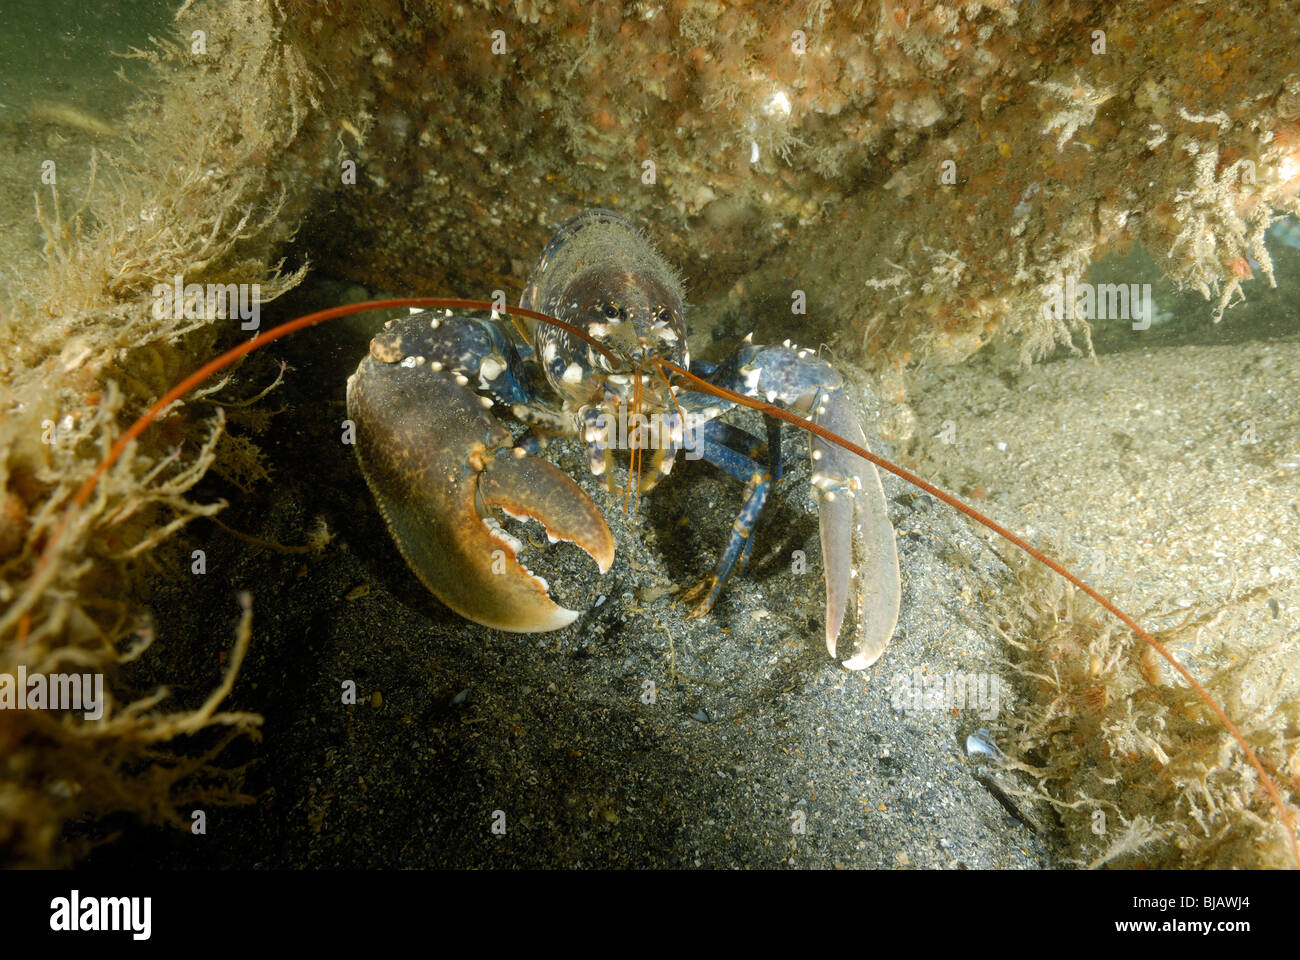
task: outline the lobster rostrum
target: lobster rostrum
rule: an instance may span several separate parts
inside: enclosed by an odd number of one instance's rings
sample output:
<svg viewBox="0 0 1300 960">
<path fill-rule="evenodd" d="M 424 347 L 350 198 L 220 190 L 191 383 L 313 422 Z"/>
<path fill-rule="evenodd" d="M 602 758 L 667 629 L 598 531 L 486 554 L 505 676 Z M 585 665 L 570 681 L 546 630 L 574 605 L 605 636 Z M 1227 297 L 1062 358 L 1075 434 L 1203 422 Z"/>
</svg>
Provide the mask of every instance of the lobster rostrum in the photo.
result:
<svg viewBox="0 0 1300 960">
<path fill-rule="evenodd" d="M 713 572 L 684 594 L 694 617 L 709 613 L 731 574 L 745 567 L 753 550 L 755 525 L 783 468 L 779 423 L 770 420 L 765 440 L 718 419 L 737 405 L 725 393 L 779 403 L 864 449 L 866 443 L 839 373 L 810 350 L 745 342 L 721 364 L 692 363 L 687 343 L 681 282 L 671 267 L 630 223 L 610 211 L 588 210 L 563 224 L 542 252 L 519 305 L 561 320 L 562 326 L 525 317 L 517 343 L 504 319 L 476 317 L 445 310 L 416 312 L 386 325 L 348 382 L 347 403 L 362 471 L 406 560 L 425 585 L 456 613 L 493 628 L 525 632 L 555 630 L 573 622 L 580 614 L 551 601 L 547 583 L 517 560 L 520 543 L 504 529 L 498 513 L 540 521 L 550 539 L 572 541 L 588 553 L 604 574 L 614 559 L 613 535 L 591 499 L 557 467 L 537 455 L 550 436 L 580 437 L 585 443 L 591 472 L 613 485 L 614 446 L 621 435 L 629 449 L 629 500 L 669 474 L 678 455 L 705 459 L 746 485 L 742 506 Z M 878 660 L 892 635 L 900 605 L 900 581 L 894 538 L 878 473 L 870 462 L 816 434 L 811 434 L 812 489 L 818 503 L 826 588 L 826 644 L 833 657 L 852 594 L 858 641 L 846 668 L 863 669 Z M 518 438 L 493 414 L 506 409 L 528 429 Z M 721 390 L 704 393 L 697 378 Z"/>
</svg>

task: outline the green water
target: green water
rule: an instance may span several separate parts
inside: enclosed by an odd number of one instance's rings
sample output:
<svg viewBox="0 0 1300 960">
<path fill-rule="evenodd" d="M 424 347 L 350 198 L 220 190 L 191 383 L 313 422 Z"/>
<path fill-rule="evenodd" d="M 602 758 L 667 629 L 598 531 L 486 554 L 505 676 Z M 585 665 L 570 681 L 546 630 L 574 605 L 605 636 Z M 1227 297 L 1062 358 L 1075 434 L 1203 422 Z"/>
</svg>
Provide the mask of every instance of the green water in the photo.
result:
<svg viewBox="0 0 1300 960">
<path fill-rule="evenodd" d="M 29 0 L 0 7 L 0 116 L 28 109 L 32 99 L 60 99 L 72 96 L 89 107 L 107 108 L 121 99 L 122 91 L 112 75 L 121 65 L 132 63 L 116 55 L 127 53 L 131 47 L 148 48 L 150 34 L 158 35 L 170 22 L 178 4 L 172 0 L 122 0 L 100 6 L 72 0 L 51 0 L 39 3 Z"/>
<path fill-rule="evenodd" d="M 151 36 L 168 36 L 178 0 L 125 0 L 97 6 L 74 0 L 21 0 L 0 5 L 0 261 L 11 277 L 36 268 L 46 239 L 34 215 L 34 195 L 40 193 L 47 208 L 53 205 L 50 185 L 41 178 L 51 162 L 57 167 L 59 189 L 64 199 L 84 196 L 88 190 L 92 150 L 121 145 L 111 137 L 89 134 L 75 124 L 50 118 L 60 110 L 91 123 L 116 127 L 130 102 L 141 93 L 137 85 L 145 76 L 146 61 L 128 56 L 132 49 L 151 50 Z M 0 303 L 7 294 L 7 284 L 0 284 Z"/>
</svg>

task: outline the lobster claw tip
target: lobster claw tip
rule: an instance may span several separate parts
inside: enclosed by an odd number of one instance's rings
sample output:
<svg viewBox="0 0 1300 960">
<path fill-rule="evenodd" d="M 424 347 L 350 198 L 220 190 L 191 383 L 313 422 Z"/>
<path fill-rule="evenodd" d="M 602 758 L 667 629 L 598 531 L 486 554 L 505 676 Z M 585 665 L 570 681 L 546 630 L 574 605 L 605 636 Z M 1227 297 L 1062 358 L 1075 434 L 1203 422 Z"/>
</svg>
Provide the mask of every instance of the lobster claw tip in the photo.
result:
<svg viewBox="0 0 1300 960">
<path fill-rule="evenodd" d="M 854 655 L 842 662 L 843 669 L 854 671 L 865 669 L 873 665 L 883 654 L 890 638 L 888 634 L 883 637 L 877 637 L 869 638 L 860 643 Z M 828 637 L 828 648 L 832 657 L 836 656 L 836 644 L 833 638 Z"/>
<path fill-rule="evenodd" d="M 580 612 L 557 605 L 546 599 L 551 609 L 541 609 L 523 626 L 496 626 L 496 628 L 508 632 L 547 632 L 564 628 L 570 625 L 580 616 Z"/>
</svg>

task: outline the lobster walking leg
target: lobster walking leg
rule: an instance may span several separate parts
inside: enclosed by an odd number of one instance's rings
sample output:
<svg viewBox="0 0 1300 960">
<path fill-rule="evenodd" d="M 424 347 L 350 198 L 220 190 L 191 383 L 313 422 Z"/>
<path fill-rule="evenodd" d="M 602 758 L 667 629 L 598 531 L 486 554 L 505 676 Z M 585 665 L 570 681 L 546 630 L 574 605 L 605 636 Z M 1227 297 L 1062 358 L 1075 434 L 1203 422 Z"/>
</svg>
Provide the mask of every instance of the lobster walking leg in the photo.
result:
<svg viewBox="0 0 1300 960">
<path fill-rule="evenodd" d="M 743 569 L 752 550 L 753 532 L 771 489 L 772 476 L 770 471 L 761 467 L 751 456 L 763 450 L 761 441 L 729 425 L 712 421 L 703 425 L 699 442 L 703 458 L 747 485 L 745 499 L 713 573 L 694 585 L 684 596 L 684 601 L 694 604 L 690 616 L 699 617 L 709 613 L 737 564 Z M 723 442 L 723 438 L 735 443 L 747 445 L 746 453 L 742 453 Z"/>
</svg>

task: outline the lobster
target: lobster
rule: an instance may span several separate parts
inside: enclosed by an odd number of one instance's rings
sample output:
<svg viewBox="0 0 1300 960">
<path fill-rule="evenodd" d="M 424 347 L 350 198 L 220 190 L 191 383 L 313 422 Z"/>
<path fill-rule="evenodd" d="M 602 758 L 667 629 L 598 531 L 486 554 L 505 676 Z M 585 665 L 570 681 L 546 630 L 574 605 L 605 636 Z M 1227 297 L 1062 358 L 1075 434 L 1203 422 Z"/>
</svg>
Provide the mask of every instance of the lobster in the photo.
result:
<svg viewBox="0 0 1300 960">
<path fill-rule="evenodd" d="M 588 210 L 565 222 L 543 250 L 519 306 L 546 313 L 588 334 L 584 340 L 566 328 L 528 318 L 525 343 L 515 345 L 503 320 L 424 310 L 387 323 L 348 382 L 348 413 L 356 428 L 356 454 L 389 529 L 412 570 L 444 604 L 468 619 L 501 630 L 531 632 L 564 628 L 580 615 L 551 601 L 545 581 L 518 562 L 521 542 L 506 532 L 497 513 L 541 521 L 549 538 L 577 543 L 606 573 L 615 555 L 611 532 L 589 497 L 558 468 L 536 455 L 550 436 L 582 436 L 592 473 L 612 479 L 613 451 L 620 436 L 629 448 L 629 483 L 644 493 L 669 474 L 679 453 L 704 459 L 746 485 L 742 506 L 714 570 L 685 593 L 693 617 L 708 614 L 731 575 L 747 565 L 755 542 L 754 529 L 783 466 L 779 426 L 774 423 L 766 441 L 718 419 L 736 406 L 735 401 L 671 382 L 666 372 L 677 367 L 729 392 L 781 402 L 860 446 L 867 445 L 838 372 L 810 350 L 745 342 L 720 365 L 690 360 L 680 279 L 646 239 L 620 216 L 605 210 Z M 810 434 L 811 486 L 818 503 L 826 586 L 825 642 L 833 658 L 853 588 L 859 644 L 845 667 L 863 669 L 881 657 L 897 621 L 901 595 L 897 554 L 880 479 L 873 464 L 815 434 Z M 529 428 L 518 441 L 491 410 L 506 409 Z"/>
<path fill-rule="evenodd" d="M 809 432 L 827 578 L 826 641 L 833 656 L 852 581 L 858 582 L 859 644 L 845 667 L 860 669 L 879 659 L 892 634 L 899 603 L 897 559 L 876 468 L 885 469 L 978 522 L 1063 577 L 1121 621 L 1171 665 L 1215 714 L 1256 771 L 1280 819 L 1296 864 L 1300 857 L 1293 818 L 1271 775 L 1225 711 L 1166 648 L 1117 605 L 1043 552 L 945 491 L 867 449 L 837 373 L 809 351 L 744 343 L 722 364 L 692 363 L 685 344 L 680 281 L 644 238 L 616 214 L 592 210 L 566 223 L 543 252 L 518 308 L 459 298 L 405 298 L 358 303 L 318 311 L 274 327 L 216 357 L 168 390 L 119 436 L 79 489 L 48 538 L 26 585 L 0 617 L 0 631 L 16 630 L 20 644 L 69 531 L 104 476 L 170 405 L 253 350 L 310 326 L 352 313 L 411 307 L 425 308 L 377 334 L 348 387 L 348 408 L 358 427 L 357 457 L 400 548 L 419 577 L 454 610 L 507 630 L 555 629 L 577 616 L 549 600 L 546 583 L 512 560 L 517 552 L 492 510 L 540 519 L 553 539 L 572 539 L 606 571 L 613 559 L 612 536 L 588 497 L 562 472 L 537 456 L 549 435 L 582 436 L 593 472 L 610 474 L 610 411 L 663 412 L 667 428 L 643 474 L 640 423 L 629 446 L 629 482 L 645 491 L 669 472 L 678 452 L 700 456 L 748 484 L 745 501 L 715 570 L 688 593 L 696 615 L 707 614 L 729 577 L 748 560 L 754 524 L 782 467 L 779 432 L 770 424 L 766 443 L 717 419 L 734 406 L 745 406 Z M 527 428 L 518 439 L 488 410 L 506 406 Z M 510 559 L 496 583 L 478 574 L 485 557 Z M 527 343 L 513 343 L 499 314 L 514 318 Z M 492 310 L 492 321 L 449 311 Z M 468 598 L 455 581 L 475 577 Z M 854 564 L 854 556 L 866 558 L 868 578 Z M 545 311 L 569 314 L 579 325 Z"/>
</svg>

